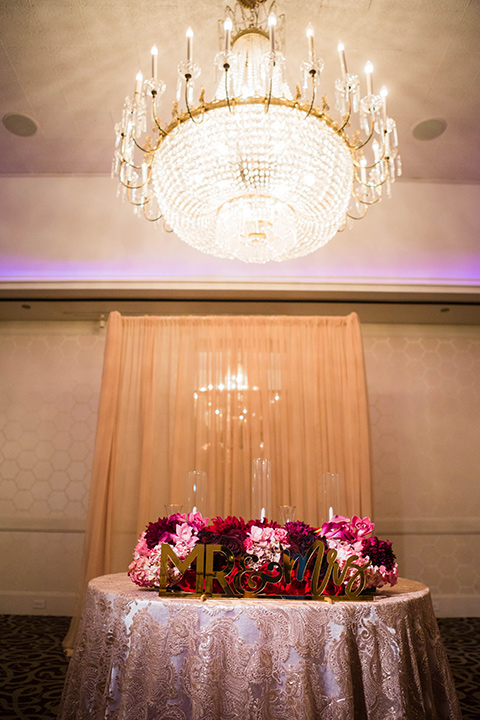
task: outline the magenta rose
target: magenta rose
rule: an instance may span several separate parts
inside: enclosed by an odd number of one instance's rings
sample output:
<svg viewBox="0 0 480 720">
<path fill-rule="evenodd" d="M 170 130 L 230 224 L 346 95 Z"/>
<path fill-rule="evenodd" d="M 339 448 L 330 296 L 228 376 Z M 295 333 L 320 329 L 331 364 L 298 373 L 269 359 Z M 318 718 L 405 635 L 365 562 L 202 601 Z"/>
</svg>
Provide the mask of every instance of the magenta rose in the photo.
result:
<svg viewBox="0 0 480 720">
<path fill-rule="evenodd" d="M 350 543 L 356 541 L 356 535 L 350 522 L 350 519 L 343 516 L 334 515 L 331 520 L 323 524 L 321 529 L 320 534 L 326 538 L 345 541 Z"/>
<path fill-rule="evenodd" d="M 363 539 L 372 534 L 374 530 L 374 523 L 367 516 L 362 519 L 357 516 L 353 516 L 351 520 L 351 525 L 352 529 L 356 534 L 355 540 Z"/>
</svg>

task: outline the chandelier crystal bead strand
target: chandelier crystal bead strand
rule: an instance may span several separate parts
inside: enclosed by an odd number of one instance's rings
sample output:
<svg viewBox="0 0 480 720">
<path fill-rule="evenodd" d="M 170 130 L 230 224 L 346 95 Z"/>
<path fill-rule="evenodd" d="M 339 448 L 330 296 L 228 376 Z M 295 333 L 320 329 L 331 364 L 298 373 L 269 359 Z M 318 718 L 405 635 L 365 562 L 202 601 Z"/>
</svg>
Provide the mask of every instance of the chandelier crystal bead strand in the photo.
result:
<svg viewBox="0 0 480 720">
<path fill-rule="evenodd" d="M 233 10 L 227 6 L 225 22 L 219 23 L 221 48 L 214 60 L 218 80 L 213 100 L 205 101 L 205 89 L 197 86 L 201 71 L 194 59 L 193 30 L 186 29 L 186 59 L 179 64 L 177 89 L 170 120 L 164 123 L 165 111 L 159 107 L 167 86 L 158 77 L 158 47 L 151 50 L 151 76 L 145 79 L 140 71 L 136 76 L 133 97 L 126 98 L 121 122 L 117 124 L 113 174 L 119 178 L 119 190 L 134 206 L 135 212 L 152 222 L 162 222 L 188 244 L 210 255 L 257 263 L 286 260 L 311 253 L 326 243 L 352 219 L 363 219 L 370 205 L 377 204 L 401 172 L 395 121 L 387 115 L 387 90 L 374 91 L 372 63 L 365 65 L 365 96 L 359 76 L 348 72 L 345 49 L 341 42 L 337 47 L 340 75 L 335 83 L 335 117 L 331 116 L 326 96 L 320 97 L 323 60 L 316 54 L 314 28 L 310 23 L 306 29 L 305 60 L 300 67 L 300 81 L 293 94 L 286 81 L 286 61 L 281 49 L 285 17 L 276 15 L 275 1 L 268 5 L 267 0 L 239 0 Z"/>
</svg>

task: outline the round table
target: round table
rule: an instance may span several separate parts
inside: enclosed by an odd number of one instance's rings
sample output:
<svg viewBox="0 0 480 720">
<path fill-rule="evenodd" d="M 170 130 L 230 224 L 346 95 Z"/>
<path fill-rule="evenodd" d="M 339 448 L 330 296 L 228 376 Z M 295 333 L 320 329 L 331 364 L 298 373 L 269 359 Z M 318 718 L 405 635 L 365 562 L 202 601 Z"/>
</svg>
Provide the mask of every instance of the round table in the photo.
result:
<svg viewBox="0 0 480 720">
<path fill-rule="evenodd" d="M 205 601 L 192 597 L 159 597 L 156 592 L 137 588 L 124 573 L 96 578 L 90 582 L 77 640 L 65 684 L 59 719 L 180 720 L 454 720 L 461 717 L 445 651 L 438 631 L 428 588 L 417 582 L 401 579 L 395 588 L 381 590 L 373 601 L 333 603 L 282 599 L 230 599 L 219 595 Z"/>
</svg>

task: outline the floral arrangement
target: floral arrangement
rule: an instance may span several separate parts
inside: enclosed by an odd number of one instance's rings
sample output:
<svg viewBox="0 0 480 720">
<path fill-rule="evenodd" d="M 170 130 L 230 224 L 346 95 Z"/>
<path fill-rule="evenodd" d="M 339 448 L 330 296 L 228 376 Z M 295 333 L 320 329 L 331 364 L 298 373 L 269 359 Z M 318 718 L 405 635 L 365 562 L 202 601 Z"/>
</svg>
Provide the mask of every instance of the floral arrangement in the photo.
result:
<svg viewBox="0 0 480 720">
<path fill-rule="evenodd" d="M 363 567 L 366 578 L 366 589 L 381 588 L 386 584 L 395 585 L 398 579 L 398 568 L 392 548 L 391 542 L 380 540 L 376 537 L 369 537 L 373 533 L 374 525 L 368 517 L 362 519 L 354 515 L 351 520 L 342 516 L 334 515 L 330 521 L 323 524 L 320 533 L 326 540 L 328 547 L 338 550 L 336 560 L 342 570 L 345 566 L 346 561 L 354 554 L 359 556 L 355 563 Z M 346 582 L 350 574 L 347 573 Z"/>
<path fill-rule="evenodd" d="M 199 544 L 221 546 L 229 551 L 233 564 L 228 576 L 230 583 L 238 574 L 237 589 L 251 589 L 243 586 L 243 576 L 250 574 L 263 578 L 262 594 L 289 595 L 309 595 L 312 576 L 312 564 L 309 560 L 312 546 L 319 547 L 323 544 L 323 558 L 320 578 L 327 570 L 328 550 L 336 550 L 336 562 L 341 572 L 347 567 L 341 585 L 334 585 L 334 575 L 328 581 L 322 594 L 341 595 L 350 579 L 361 567 L 365 576 L 365 591 L 380 588 L 386 584 L 394 585 L 397 581 L 398 569 L 390 542 L 381 540 L 373 536 L 374 525 L 369 518 L 334 516 L 320 528 L 314 528 L 303 522 L 289 522 L 282 526 L 266 519 L 245 521 L 240 517 L 215 518 L 210 520 L 197 513 L 182 514 L 178 513 L 150 523 L 139 538 L 128 573 L 133 582 L 142 587 L 149 588 L 159 587 L 162 546 L 168 544 L 179 560 L 183 562 Z M 194 560 L 191 567 L 182 573 L 169 557 L 166 572 L 166 587 L 172 590 L 195 591 L 196 572 Z M 305 571 L 298 580 L 296 571 L 282 572 L 285 558 L 305 558 Z M 226 557 L 215 557 L 214 568 L 221 570 Z M 217 583 L 215 591 L 222 591 Z M 357 566 L 350 566 L 354 560 Z"/>
</svg>

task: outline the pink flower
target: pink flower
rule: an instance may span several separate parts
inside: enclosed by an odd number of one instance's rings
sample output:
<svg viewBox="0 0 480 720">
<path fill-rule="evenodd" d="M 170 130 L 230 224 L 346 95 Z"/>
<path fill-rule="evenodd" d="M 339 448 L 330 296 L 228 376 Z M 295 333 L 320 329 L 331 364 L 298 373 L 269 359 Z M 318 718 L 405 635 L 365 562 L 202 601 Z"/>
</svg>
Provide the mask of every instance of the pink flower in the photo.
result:
<svg viewBox="0 0 480 720">
<path fill-rule="evenodd" d="M 194 549 L 196 542 L 197 544 L 198 538 L 194 536 L 187 542 L 180 542 L 176 544 L 174 550 L 179 559 L 183 561 L 190 553 Z"/>
<path fill-rule="evenodd" d="M 260 542 L 262 537 L 262 528 L 261 528 L 257 526 L 252 526 L 250 530 L 249 536 L 250 536 L 253 542 Z"/>
<path fill-rule="evenodd" d="M 182 523 L 181 525 L 179 524 L 176 525 L 176 533 L 173 537 L 174 542 L 178 543 L 182 542 L 188 544 L 192 537 L 193 530 L 191 526 L 186 523 Z"/>
<path fill-rule="evenodd" d="M 246 552 L 250 555 L 256 556 L 259 560 L 248 566 L 256 570 L 267 562 L 279 562 L 281 557 L 282 550 L 281 543 L 286 547 L 290 546 L 288 542 L 288 532 L 283 528 L 268 526 L 263 526 L 251 525 L 248 534 L 244 541 L 244 547 Z"/>
<path fill-rule="evenodd" d="M 141 535 L 139 540 L 135 548 L 135 552 L 142 556 L 148 555 L 149 551 L 150 553 L 150 548 L 149 548 L 145 538 L 145 533 L 144 531 Z"/>
<path fill-rule="evenodd" d="M 206 527 L 209 523 L 209 518 L 203 518 L 200 512 L 196 513 L 188 513 L 186 519 L 189 525 L 197 532 Z"/>
<path fill-rule="evenodd" d="M 275 539 L 279 542 L 283 544 L 285 546 L 289 546 L 288 539 L 288 532 L 283 528 L 275 528 L 274 531 Z"/>
<path fill-rule="evenodd" d="M 275 529 L 271 527 L 265 527 L 264 529 L 263 527 L 262 537 L 262 541 L 267 546 L 276 541 L 275 533 Z"/>
<path fill-rule="evenodd" d="M 324 524 L 321 529 L 321 534 L 327 538 L 341 540 L 347 542 L 354 543 L 366 537 L 372 533 L 374 529 L 374 525 L 368 517 L 361 518 L 355 515 L 350 519 L 343 516 L 334 515 L 332 519 Z"/>
<path fill-rule="evenodd" d="M 355 533 L 350 523 L 350 519 L 343 516 L 334 515 L 330 521 L 323 524 L 321 530 L 321 535 L 327 538 L 335 539 L 349 542 L 353 542 L 357 539 Z"/>
<path fill-rule="evenodd" d="M 269 545 L 275 541 L 275 533 L 274 529 L 270 527 L 266 527 L 252 526 L 249 534 L 253 542 L 265 547 Z"/>
<path fill-rule="evenodd" d="M 363 540 L 358 540 L 353 543 L 352 542 L 352 547 L 355 553 L 361 555 L 363 547 Z"/>
<path fill-rule="evenodd" d="M 356 534 L 356 540 L 358 540 L 372 534 L 374 529 L 374 523 L 367 516 L 362 519 L 355 515 L 351 520 L 351 525 L 352 529 Z"/>
<path fill-rule="evenodd" d="M 389 573 L 387 577 L 387 582 L 392 586 L 394 586 L 398 581 L 398 566 L 399 565 L 395 564 L 394 570 Z"/>
</svg>

